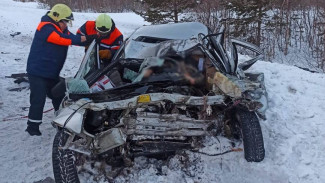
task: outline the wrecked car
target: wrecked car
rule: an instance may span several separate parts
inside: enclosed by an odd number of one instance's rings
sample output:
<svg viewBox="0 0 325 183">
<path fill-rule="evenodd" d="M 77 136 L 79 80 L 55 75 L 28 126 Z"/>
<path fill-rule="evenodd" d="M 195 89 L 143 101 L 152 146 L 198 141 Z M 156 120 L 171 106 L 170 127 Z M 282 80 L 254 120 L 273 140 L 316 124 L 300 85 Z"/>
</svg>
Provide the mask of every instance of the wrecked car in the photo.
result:
<svg viewBox="0 0 325 183">
<path fill-rule="evenodd" d="M 111 62 L 106 63 L 100 60 L 98 54 L 99 47 L 95 40 L 89 47 L 78 71 L 74 78 L 66 79 L 66 96 L 63 101 L 53 124 L 58 130 L 53 143 L 53 169 L 56 182 L 78 181 L 78 168 L 83 162 L 91 159 L 111 164 L 117 164 L 130 167 L 134 158 L 140 156 L 160 158 L 172 155 L 178 151 L 189 149 L 194 150 L 201 147 L 201 141 L 204 137 L 222 135 L 228 138 L 243 141 L 245 159 L 250 162 L 259 162 L 264 159 L 265 153 L 262 133 L 259 120 L 265 118 L 265 111 L 267 107 L 267 95 L 264 83 L 263 73 L 252 73 L 244 72 L 258 60 L 263 58 L 263 54 L 260 48 L 252 44 L 234 39 L 230 40 L 231 53 L 226 52 L 224 38 L 224 29 L 220 28 L 219 33 L 213 33 L 203 24 L 194 22 L 145 26 L 135 30 L 116 53 Z M 246 49 L 254 53 L 256 56 L 240 64 L 238 60 L 238 49 Z"/>
</svg>

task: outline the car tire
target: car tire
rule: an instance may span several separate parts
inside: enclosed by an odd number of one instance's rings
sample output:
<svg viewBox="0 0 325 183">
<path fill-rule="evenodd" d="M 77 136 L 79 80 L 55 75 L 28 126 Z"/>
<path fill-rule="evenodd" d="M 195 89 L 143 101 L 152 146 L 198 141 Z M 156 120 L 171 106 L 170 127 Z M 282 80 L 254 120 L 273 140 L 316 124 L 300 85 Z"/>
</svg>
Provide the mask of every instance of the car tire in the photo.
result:
<svg viewBox="0 0 325 183">
<path fill-rule="evenodd" d="M 75 162 L 75 156 L 73 151 L 69 150 L 68 149 L 64 150 L 60 148 L 64 145 L 67 140 L 69 136 L 68 134 L 63 131 L 65 130 L 59 130 L 56 135 L 54 139 L 52 151 L 52 157 L 53 169 L 55 181 L 57 183 L 78 183 L 80 182 L 78 176 L 77 170 Z"/>
<path fill-rule="evenodd" d="M 265 151 L 264 146 L 263 137 L 259 120 L 255 112 L 248 111 L 247 109 L 238 109 L 236 113 L 237 120 L 240 122 L 244 146 L 244 150 L 245 158 L 248 162 L 260 162 L 264 159 L 265 155 Z"/>
</svg>

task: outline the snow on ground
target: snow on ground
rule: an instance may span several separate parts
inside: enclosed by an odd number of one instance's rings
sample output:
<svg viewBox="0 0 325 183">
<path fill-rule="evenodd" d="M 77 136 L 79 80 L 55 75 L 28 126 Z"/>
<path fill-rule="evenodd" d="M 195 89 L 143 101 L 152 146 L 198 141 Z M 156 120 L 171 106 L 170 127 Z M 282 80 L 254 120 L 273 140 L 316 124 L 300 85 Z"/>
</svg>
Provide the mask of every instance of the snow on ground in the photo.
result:
<svg viewBox="0 0 325 183">
<path fill-rule="evenodd" d="M 259 163 L 247 163 L 242 152 L 235 152 L 213 157 L 187 152 L 188 163 L 184 164 L 184 156 L 177 155 L 166 162 L 141 157 L 136 159 L 134 167 L 126 169 L 116 178 L 116 182 L 131 182 L 140 183 L 169 182 L 190 183 L 199 182 L 206 183 L 218 182 L 225 183 L 242 182 L 253 183 L 290 182 L 321 183 L 325 182 L 325 145 L 324 141 L 325 137 L 325 75 L 304 71 L 295 67 L 259 61 L 249 71 L 263 72 L 265 76 L 265 82 L 269 97 L 269 108 L 266 114 L 267 120 L 261 122 L 265 144 L 266 154 L 264 161 Z M 45 113 L 41 127 L 43 135 L 39 137 L 30 137 L 24 131 L 26 127 L 26 119 L 21 117 L 27 115 L 29 104 L 29 91 L 25 89 L 18 92 L 10 92 L 9 89 L 26 86 L 22 84 L 15 84 L 12 79 L 4 77 L 16 73 L 25 72 L 27 59 L 33 35 L 42 15 L 47 11 L 38 8 L 36 3 L 21 3 L 10 0 L 0 0 L 0 16 L 2 23 L 0 30 L 0 147 L 0 182 L 34 182 L 42 180 L 48 177 L 53 178 L 51 155 L 52 142 L 56 131 L 50 124 L 51 120 L 54 116 L 52 111 Z M 136 28 L 145 24 L 142 18 L 132 13 L 123 13 L 121 14 L 110 14 L 115 21 L 118 28 L 127 36 Z M 65 77 L 73 76 L 78 68 L 83 54 L 83 48 L 71 46 L 69 51 L 67 60 L 61 75 Z M 206 138 L 205 147 L 201 151 L 211 153 L 219 153 L 225 150 L 229 144 L 226 138 Z M 74 13 L 75 19 L 73 27 L 69 29 L 73 32 L 87 20 L 94 20 L 98 14 L 94 13 Z M 95 182 L 92 178 L 87 179 L 84 175 L 81 179 L 85 182 Z M 47 101 L 45 110 L 52 108 L 51 102 Z M 22 33 L 13 37 L 9 35 L 16 32 Z"/>
</svg>

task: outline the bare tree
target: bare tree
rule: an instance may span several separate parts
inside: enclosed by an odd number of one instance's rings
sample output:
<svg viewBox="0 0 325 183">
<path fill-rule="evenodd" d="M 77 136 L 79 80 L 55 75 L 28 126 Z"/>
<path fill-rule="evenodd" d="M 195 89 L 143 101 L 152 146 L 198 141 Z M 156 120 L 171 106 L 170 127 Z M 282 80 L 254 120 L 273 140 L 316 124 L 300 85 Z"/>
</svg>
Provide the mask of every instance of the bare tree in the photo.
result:
<svg viewBox="0 0 325 183">
<path fill-rule="evenodd" d="M 73 11 L 112 12 L 128 12 L 132 11 L 136 12 L 142 16 L 148 21 L 154 23 L 161 23 L 190 21 L 195 20 L 201 22 L 210 28 L 214 33 L 222 23 L 226 28 L 226 36 L 240 37 L 240 38 L 259 45 L 264 51 L 268 60 L 276 59 L 281 61 L 278 57 L 283 54 L 286 58 L 282 60 L 288 64 L 299 65 L 305 66 L 312 69 L 320 69 L 325 71 L 325 0 L 220 0 L 116 0 L 19 0 L 15 0 L 25 2 L 35 1 L 51 6 L 58 3 L 64 3 L 71 7 Z"/>
</svg>

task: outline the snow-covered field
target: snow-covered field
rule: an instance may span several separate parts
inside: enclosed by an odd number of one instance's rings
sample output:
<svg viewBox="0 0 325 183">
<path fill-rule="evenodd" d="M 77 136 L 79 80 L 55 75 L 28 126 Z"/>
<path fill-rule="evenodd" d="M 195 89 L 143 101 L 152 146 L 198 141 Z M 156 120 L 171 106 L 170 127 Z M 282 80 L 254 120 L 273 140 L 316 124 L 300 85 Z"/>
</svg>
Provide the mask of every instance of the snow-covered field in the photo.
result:
<svg viewBox="0 0 325 183">
<path fill-rule="evenodd" d="M 249 71 L 264 72 L 266 85 L 269 96 L 269 108 L 266 114 L 267 120 L 261 122 L 265 144 L 266 154 L 264 161 L 259 163 L 247 163 L 242 152 L 234 152 L 219 156 L 212 157 L 188 152 L 188 163 L 184 164 L 182 159 L 176 156 L 165 162 L 144 158 L 136 158 L 134 167 L 126 169 L 117 177 L 116 182 L 135 182 L 139 183 L 148 182 L 204 183 L 213 182 L 230 183 L 239 182 L 256 183 L 265 182 L 296 183 L 300 182 L 313 183 L 325 183 L 325 75 L 304 71 L 295 67 L 259 61 Z M 53 111 L 44 114 L 41 130 L 43 134 L 41 137 L 29 137 L 25 131 L 26 125 L 26 118 L 20 118 L 28 114 L 29 100 L 29 91 L 25 89 L 21 91 L 8 91 L 13 88 L 24 87 L 23 83 L 19 85 L 13 82 L 15 80 L 4 77 L 16 73 L 25 72 L 26 62 L 34 32 L 42 16 L 47 10 L 38 9 L 36 3 L 20 3 L 9 0 L 0 0 L 0 17 L 2 24 L 0 28 L 0 183 L 36 182 L 48 178 L 53 178 L 51 159 L 52 142 L 56 131 L 50 124 L 51 120 L 54 116 Z M 136 28 L 145 24 L 142 18 L 132 13 L 123 13 L 121 14 L 110 14 L 115 21 L 117 26 L 126 37 Z M 84 52 L 82 47 L 70 47 L 67 61 L 61 73 L 62 77 L 73 76 L 78 68 Z M 206 147 L 200 151 L 211 153 L 217 153 L 224 150 L 228 143 L 226 139 L 220 138 L 221 144 L 216 143 L 218 139 L 208 138 L 205 143 Z M 74 13 L 75 19 L 73 27 L 69 29 L 73 32 L 87 20 L 94 20 L 98 14 L 92 13 Z M 83 176 L 82 182 L 94 182 L 93 178 Z M 45 110 L 52 108 L 50 101 L 46 102 Z M 18 36 L 9 36 L 16 32 L 22 32 Z"/>
</svg>

